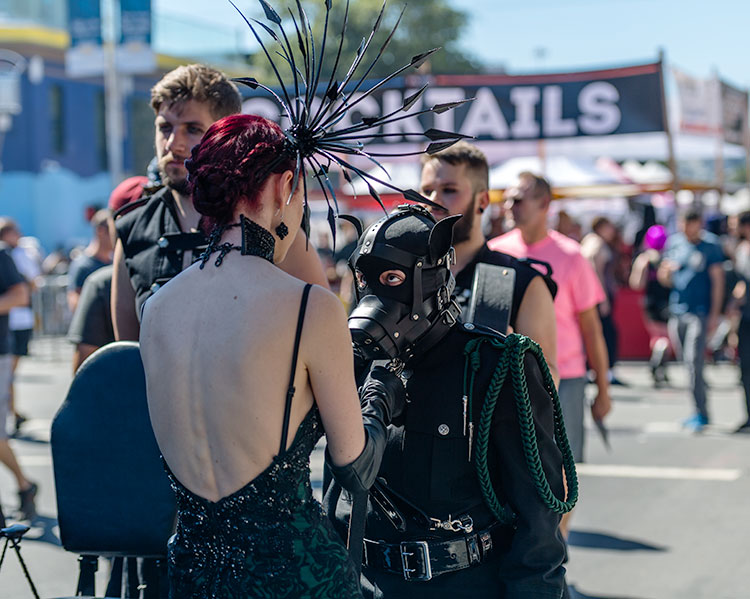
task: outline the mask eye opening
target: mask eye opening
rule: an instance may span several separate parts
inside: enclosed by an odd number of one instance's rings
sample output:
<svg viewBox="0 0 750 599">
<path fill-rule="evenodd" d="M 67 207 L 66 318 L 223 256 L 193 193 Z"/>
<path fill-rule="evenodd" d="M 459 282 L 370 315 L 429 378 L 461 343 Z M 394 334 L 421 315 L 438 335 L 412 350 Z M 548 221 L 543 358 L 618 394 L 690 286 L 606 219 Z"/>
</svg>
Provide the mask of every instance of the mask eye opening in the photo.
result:
<svg viewBox="0 0 750 599">
<path fill-rule="evenodd" d="M 356 284 L 358 289 L 362 290 L 367 286 L 367 282 L 364 274 L 360 269 L 355 269 L 355 274 Z"/>
</svg>

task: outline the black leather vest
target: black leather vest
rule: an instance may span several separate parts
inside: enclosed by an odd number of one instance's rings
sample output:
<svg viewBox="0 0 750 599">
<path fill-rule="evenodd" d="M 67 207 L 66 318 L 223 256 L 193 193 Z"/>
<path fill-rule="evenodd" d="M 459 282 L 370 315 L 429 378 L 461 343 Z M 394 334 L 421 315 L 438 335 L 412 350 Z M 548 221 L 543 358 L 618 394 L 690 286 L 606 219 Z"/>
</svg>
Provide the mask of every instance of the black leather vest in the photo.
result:
<svg viewBox="0 0 750 599">
<path fill-rule="evenodd" d="M 136 296 L 136 313 L 140 316 L 142 305 L 155 291 L 182 271 L 185 251 L 193 251 L 195 260 L 208 241 L 202 233 L 185 233 L 181 229 L 173 197 L 169 189 L 164 187 L 143 203 L 116 219 L 115 223 L 118 236 L 123 246 L 125 261 Z"/>
</svg>

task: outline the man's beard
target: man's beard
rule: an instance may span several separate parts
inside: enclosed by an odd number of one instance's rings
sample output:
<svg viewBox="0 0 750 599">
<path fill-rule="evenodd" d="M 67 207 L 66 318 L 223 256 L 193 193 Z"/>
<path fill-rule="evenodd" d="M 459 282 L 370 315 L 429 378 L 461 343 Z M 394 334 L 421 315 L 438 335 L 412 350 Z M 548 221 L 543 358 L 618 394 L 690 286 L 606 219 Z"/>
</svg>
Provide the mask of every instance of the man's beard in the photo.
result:
<svg viewBox="0 0 750 599">
<path fill-rule="evenodd" d="M 167 172 L 166 165 L 173 160 L 173 156 L 165 156 L 159 162 L 159 172 L 161 177 L 162 183 L 180 195 L 188 195 L 189 185 L 187 178 L 187 176 L 177 179 L 170 177 Z"/>
<path fill-rule="evenodd" d="M 462 216 L 455 224 L 453 228 L 453 244 L 454 246 L 463 242 L 468 241 L 471 237 L 475 219 L 476 217 L 476 195 L 470 203 L 466 211 Z"/>
</svg>

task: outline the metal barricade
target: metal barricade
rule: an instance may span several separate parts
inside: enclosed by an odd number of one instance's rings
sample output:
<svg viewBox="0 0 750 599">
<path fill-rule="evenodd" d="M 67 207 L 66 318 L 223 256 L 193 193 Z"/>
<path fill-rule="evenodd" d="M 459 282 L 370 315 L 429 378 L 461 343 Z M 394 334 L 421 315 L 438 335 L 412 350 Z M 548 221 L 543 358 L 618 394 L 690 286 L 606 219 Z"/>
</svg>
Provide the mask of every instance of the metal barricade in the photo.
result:
<svg viewBox="0 0 750 599">
<path fill-rule="evenodd" d="M 44 353 L 51 352 L 51 358 L 59 357 L 62 348 L 67 344 L 66 337 L 72 317 L 67 300 L 67 291 L 68 279 L 67 275 L 46 275 L 38 279 L 35 291 L 32 294 L 32 308 L 34 316 L 34 332 L 35 348 L 40 349 L 44 348 Z"/>
</svg>

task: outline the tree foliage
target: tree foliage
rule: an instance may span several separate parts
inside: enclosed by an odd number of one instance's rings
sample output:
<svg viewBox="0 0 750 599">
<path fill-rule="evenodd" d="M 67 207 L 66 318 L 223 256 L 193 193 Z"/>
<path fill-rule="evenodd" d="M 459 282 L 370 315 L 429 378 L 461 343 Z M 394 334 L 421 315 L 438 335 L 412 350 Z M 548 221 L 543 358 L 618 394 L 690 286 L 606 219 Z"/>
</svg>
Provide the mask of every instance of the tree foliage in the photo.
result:
<svg viewBox="0 0 750 599">
<path fill-rule="evenodd" d="M 385 52 L 368 76 L 373 78 L 386 76 L 407 63 L 414 56 L 435 47 L 442 47 L 420 71 L 438 74 L 456 74 L 476 72 L 482 68 L 478 60 L 461 50 L 457 43 L 469 20 L 466 14 L 449 6 L 446 0 L 418 0 L 406 6 L 397 29 Z M 362 40 L 369 37 L 382 6 L 382 0 L 350 0 L 346 32 L 338 71 L 340 79 L 349 67 Z M 344 0 L 334 0 L 329 19 L 329 30 L 323 62 L 324 73 L 330 74 L 335 60 L 343 24 L 346 4 Z M 381 25 L 368 51 L 369 61 L 365 60 L 356 73 L 363 74 L 398 20 L 404 5 L 395 2 L 387 5 Z M 323 35 L 325 12 L 325 0 L 302 0 L 302 5 L 311 22 L 317 51 Z M 296 3 L 288 0 L 272 1 L 273 8 L 281 15 L 290 40 L 296 40 L 289 10 L 297 17 Z M 272 72 L 262 51 L 258 51 L 250 57 L 250 62 L 257 70 L 257 76 L 267 83 L 273 83 Z M 289 73 L 289 68 L 278 55 L 271 54 L 285 78 Z M 259 33 L 270 52 L 276 51 L 275 43 L 258 27 Z M 270 25 L 262 16 L 262 10 L 247 13 Z M 293 49 L 297 52 L 296 43 L 292 42 Z"/>
</svg>

